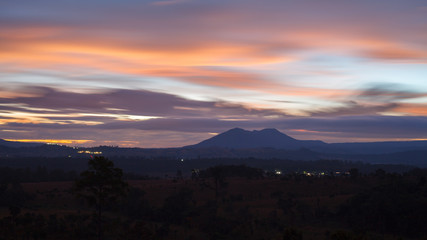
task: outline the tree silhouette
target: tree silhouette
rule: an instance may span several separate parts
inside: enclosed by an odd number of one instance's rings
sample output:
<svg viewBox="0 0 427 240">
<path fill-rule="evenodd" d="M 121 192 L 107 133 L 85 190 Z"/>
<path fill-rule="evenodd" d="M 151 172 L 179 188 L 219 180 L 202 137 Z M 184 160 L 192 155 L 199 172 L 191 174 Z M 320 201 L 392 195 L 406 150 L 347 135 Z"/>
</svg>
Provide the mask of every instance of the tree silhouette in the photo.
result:
<svg viewBox="0 0 427 240">
<path fill-rule="evenodd" d="M 98 233 L 98 239 L 101 239 L 102 231 L 102 214 L 108 204 L 112 204 L 121 197 L 125 196 L 128 190 L 128 184 L 123 181 L 123 171 L 119 168 L 115 168 L 113 162 L 102 156 L 96 156 L 92 159 L 90 159 L 88 163 L 89 169 L 81 173 L 79 178 L 74 185 L 74 192 L 78 197 L 86 200 L 89 205 L 95 208 L 95 214 L 97 219 Z"/>
<path fill-rule="evenodd" d="M 227 174 L 228 167 L 227 166 L 217 165 L 219 166 L 214 166 L 207 169 L 201 172 L 201 176 L 205 178 L 209 177 L 213 178 L 214 182 L 213 186 L 207 182 L 203 181 L 202 186 L 207 187 L 214 190 L 215 192 L 215 196 L 216 200 L 220 196 L 221 190 L 225 188 L 228 184 L 225 180 L 225 178 Z"/>
</svg>

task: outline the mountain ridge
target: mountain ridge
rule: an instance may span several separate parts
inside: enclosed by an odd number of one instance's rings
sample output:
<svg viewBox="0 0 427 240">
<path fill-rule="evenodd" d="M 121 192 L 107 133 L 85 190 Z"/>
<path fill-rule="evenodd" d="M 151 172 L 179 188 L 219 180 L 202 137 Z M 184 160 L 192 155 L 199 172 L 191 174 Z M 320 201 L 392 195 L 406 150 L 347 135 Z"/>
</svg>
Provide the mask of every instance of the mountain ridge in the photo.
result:
<svg viewBox="0 0 427 240">
<path fill-rule="evenodd" d="M 187 146 L 186 147 L 198 148 L 217 147 L 240 149 L 251 148 L 271 148 L 291 150 L 316 146 L 327 145 L 323 142 L 318 140 L 298 140 L 283 133 L 274 128 L 268 128 L 260 130 L 253 130 L 251 131 L 240 128 L 234 128 L 193 145 Z"/>
<path fill-rule="evenodd" d="M 321 153 L 346 154 L 387 154 L 399 152 L 418 150 L 427 150 L 427 141 L 392 141 L 370 142 L 327 143 L 319 140 L 298 140 L 287 135 L 273 128 L 268 128 L 260 130 L 253 130 L 251 131 L 240 128 L 233 128 L 196 144 L 183 147 L 196 149 L 205 148 L 220 148 L 237 149 L 270 148 L 285 150 L 296 150 L 304 148 Z"/>
<path fill-rule="evenodd" d="M 31 142 L 26 142 L 10 141 L 2 139 L 0 139 L 0 146 L 7 147 L 17 148 L 24 147 L 32 147 L 44 145 L 43 143 Z"/>
<path fill-rule="evenodd" d="M 122 157 L 134 157 L 150 159 L 162 158 L 169 159 L 200 159 L 233 158 L 282 159 L 300 160 L 307 161 L 327 159 L 379 163 L 406 164 L 410 163 L 420 167 L 427 167 L 427 141 L 378 142 L 340 143 L 327 143 L 315 140 L 297 140 L 273 128 L 249 131 L 239 128 L 234 128 L 193 145 L 175 148 L 130 148 L 103 146 L 93 147 L 80 147 L 76 150 L 74 147 L 36 143 L 25 143 L 0 140 L 0 165 L 13 165 L 13 161 L 9 164 L 7 159 L 41 157 L 78 158 L 87 157 L 93 154 L 101 154 L 111 158 Z"/>
</svg>

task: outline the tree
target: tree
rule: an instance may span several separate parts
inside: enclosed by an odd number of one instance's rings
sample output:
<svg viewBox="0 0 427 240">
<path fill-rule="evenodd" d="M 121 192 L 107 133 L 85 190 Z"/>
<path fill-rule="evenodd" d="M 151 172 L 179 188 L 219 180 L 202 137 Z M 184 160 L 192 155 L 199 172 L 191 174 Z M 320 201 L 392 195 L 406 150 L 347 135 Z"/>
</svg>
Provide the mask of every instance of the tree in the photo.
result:
<svg viewBox="0 0 427 240">
<path fill-rule="evenodd" d="M 215 190 L 215 197 L 217 200 L 220 194 L 220 190 L 226 187 L 227 186 L 227 182 L 225 180 L 227 167 L 225 166 L 220 165 L 218 166 L 211 167 L 205 170 L 201 173 L 201 176 L 206 177 L 212 177 L 214 181 L 214 187 L 209 184 L 205 182 L 203 182 L 203 186 L 207 187 L 211 189 Z"/>
<path fill-rule="evenodd" d="M 90 206 L 94 207 L 97 220 L 98 230 L 98 238 L 101 239 L 102 232 L 101 228 L 102 214 L 108 204 L 111 204 L 115 202 L 120 198 L 125 196 L 128 190 L 128 184 L 123 181 L 123 171 L 119 168 L 115 168 L 113 162 L 101 156 L 96 156 L 92 159 L 90 159 L 88 163 L 89 169 L 81 173 L 79 178 L 74 185 L 74 193 L 80 198 L 85 199 Z"/>
</svg>

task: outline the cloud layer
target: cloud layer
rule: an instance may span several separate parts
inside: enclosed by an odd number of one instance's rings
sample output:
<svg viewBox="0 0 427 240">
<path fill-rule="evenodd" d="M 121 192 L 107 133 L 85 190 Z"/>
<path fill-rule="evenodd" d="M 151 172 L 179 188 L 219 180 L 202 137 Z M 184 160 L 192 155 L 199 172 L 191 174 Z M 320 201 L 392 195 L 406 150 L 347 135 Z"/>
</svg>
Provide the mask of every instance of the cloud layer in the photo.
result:
<svg viewBox="0 0 427 240">
<path fill-rule="evenodd" d="M 427 5 L 422 1 L 343 1 L 328 0 L 319 2 L 307 0 L 268 1 L 242 0 L 199 1 L 195 0 L 56 1 L 51 0 L 25 1 L 1 1 L 0 7 L 0 137 L 11 139 L 88 139 L 93 144 L 114 141 L 127 146 L 176 146 L 193 143 L 232 127 L 260 128 L 276 127 L 302 138 L 312 137 L 329 141 L 427 138 L 420 124 L 427 115 L 427 36 L 425 31 L 427 22 Z"/>
<path fill-rule="evenodd" d="M 36 96 L 11 98 L 0 98 L 0 130 L 6 139 L 60 139 L 73 140 L 73 144 L 110 145 L 134 146 L 153 147 L 178 146 L 193 144 L 218 133 L 234 127 L 242 127 L 252 129 L 275 127 L 291 135 L 304 139 L 315 138 L 333 142 L 365 140 L 404 139 L 422 139 L 426 137 L 427 117 L 421 116 L 380 116 L 375 112 L 385 110 L 382 108 L 374 109 L 353 106 L 346 110 L 340 109 L 332 109 L 328 112 L 311 113 L 311 117 L 297 117 L 288 115 L 278 109 L 258 109 L 232 103 L 198 101 L 181 98 L 173 95 L 142 90 L 118 90 L 101 93 L 78 93 L 62 92 L 48 88 L 33 88 L 34 94 L 40 94 Z"/>
</svg>

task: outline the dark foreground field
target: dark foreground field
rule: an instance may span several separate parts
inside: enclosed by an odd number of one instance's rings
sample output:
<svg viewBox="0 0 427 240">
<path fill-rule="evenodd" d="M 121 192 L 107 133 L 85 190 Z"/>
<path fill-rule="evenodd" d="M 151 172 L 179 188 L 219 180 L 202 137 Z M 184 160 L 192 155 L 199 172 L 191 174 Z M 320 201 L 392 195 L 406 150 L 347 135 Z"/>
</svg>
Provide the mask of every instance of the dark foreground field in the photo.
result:
<svg viewBox="0 0 427 240">
<path fill-rule="evenodd" d="M 379 170 L 371 175 L 334 176 L 313 177 L 293 174 L 277 177 L 259 177 L 251 178 L 227 176 L 220 179 L 208 176 L 191 179 L 173 179 L 135 180 L 129 181 L 130 190 L 124 199 L 109 204 L 103 213 L 101 225 L 97 223 L 93 210 L 82 200 L 78 200 L 71 190 L 74 182 L 2 183 L 0 203 L 0 239 L 195 239 L 389 239 L 427 239 L 427 194 L 426 171 L 414 170 L 405 174 L 389 174 Z M 100 225 L 101 233 L 96 231 Z"/>
</svg>

